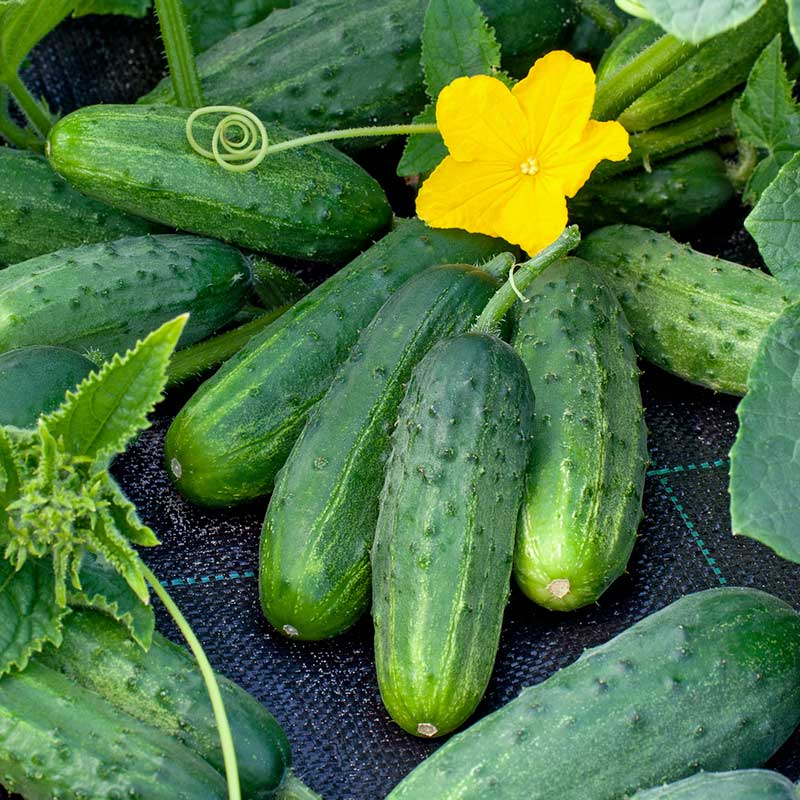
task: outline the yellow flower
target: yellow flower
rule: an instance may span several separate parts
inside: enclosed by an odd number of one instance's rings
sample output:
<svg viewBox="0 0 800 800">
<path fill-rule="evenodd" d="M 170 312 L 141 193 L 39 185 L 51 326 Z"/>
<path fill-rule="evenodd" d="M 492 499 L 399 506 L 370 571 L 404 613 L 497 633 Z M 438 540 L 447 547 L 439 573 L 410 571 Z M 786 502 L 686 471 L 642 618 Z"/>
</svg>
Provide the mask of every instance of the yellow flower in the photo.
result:
<svg viewBox="0 0 800 800">
<path fill-rule="evenodd" d="M 498 236 L 534 254 L 554 241 L 567 225 L 566 197 L 574 196 L 602 159 L 624 160 L 630 152 L 627 132 L 619 123 L 590 121 L 595 92 L 595 77 L 591 66 L 562 51 L 553 51 L 536 62 L 527 76 L 510 90 L 498 79 L 487 76 L 458 78 L 441 91 L 436 108 L 437 123 L 450 153 L 423 184 L 417 199 L 417 215 L 433 227 L 456 228 Z"/>
</svg>

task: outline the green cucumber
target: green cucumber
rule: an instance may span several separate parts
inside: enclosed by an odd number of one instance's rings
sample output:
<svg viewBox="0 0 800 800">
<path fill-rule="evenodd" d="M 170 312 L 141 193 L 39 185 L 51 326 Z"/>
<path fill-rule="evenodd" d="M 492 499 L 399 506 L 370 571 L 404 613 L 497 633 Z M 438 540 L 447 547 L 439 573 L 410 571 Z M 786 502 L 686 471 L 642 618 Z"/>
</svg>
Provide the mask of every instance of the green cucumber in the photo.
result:
<svg viewBox="0 0 800 800">
<path fill-rule="evenodd" d="M 274 11 L 267 19 L 218 43 L 197 59 L 205 100 L 210 104 L 224 103 L 244 106 L 267 123 L 281 123 L 308 133 L 357 126 L 407 122 L 427 104 L 420 61 L 420 41 L 427 0 L 318 0 L 296 4 L 293 8 Z M 533 14 L 528 0 L 482 0 L 480 5 L 494 27 L 503 50 L 504 66 L 523 76 L 537 58 L 555 47 L 571 29 L 574 16 L 573 0 L 538 0 Z M 176 103 L 169 78 L 141 100 L 146 103 Z M 374 139 L 353 139 L 341 144 L 350 150 L 374 145 Z"/>
<path fill-rule="evenodd" d="M 199 505 L 228 506 L 270 493 L 277 472 L 283 465 L 311 410 L 328 388 L 338 368 L 363 329 L 390 295 L 403 283 L 426 267 L 441 263 L 484 261 L 507 248 L 499 241 L 455 231 L 431 230 L 418 220 L 403 221 L 391 233 L 299 301 L 280 318 L 252 340 L 197 391 L 175 419 L 166 437 L 166 467 L 183 495 Z"/>
<path fill-rule="evenodd" d="M 18 262 L 63 248 L 149 233 L 157 227 L 145 220 L 128 215 L 81 194 L 73 189 L 53 171 L 44 158 L 29 152 L 0 147 L 0 268 Z"/>
<path fill-rule="evenodd" d="M 611 44 L 604 53 L 597 67 L 596 74 L 596 81 L 599 87 L 612 79 L 664 35 L 663 29 L 655 23 L 642 19 L 631 19 L 619 35 L 615 37 Z"/>
<path fill-rule="evenodd" d="M 516 523 L 529 455 L 534 399 L 525 366 L 512 347 L 487 333 L 469 333 L 440 341 L 415 368 L 400 410 L 382 492 L 372 556 L 376 670 L 382 699 L 393 719 L 408 732 L 425 737 L 442 735 L 458 727 L 472 714 L 483 695 L 494 664 L 509 587 Z"/>
<path fill-rule="evenodd" d="M 642 494 L 647 462 L 646 432 L 638 379 L 639 374 L 628 325 L 617 300 L 603 283 L 602 275 L 580 259 L 565 259 L 547 268 L 524 292 L 530 302 L 521 308 L 513 342 L 527 368 L 536 399 L 536 418 L 532 438 L 532 450 L 517 532 L 513 571 L 518 585 L 529 598 L 550 609 L 568 611 L 594 602 L 626 568 L 642 513 Z"/>
<path fill-rule="evenodd" d="M 146 652 L 131 639 L 123 626 L 98 611 L 76 610 L 65 620 L 62 645 L 58 648 L 49 647 L 35 657 L 35 661 L 61 673 L 72 683 L 98 695 L 116 709 L 132 716 L 156 730 L 175 739 L 224 776 L 224 765 L 215 718 L 203 679 L 190 653 L 155 632 L 151 648 Z M 217 676 L 235 744 L 240 777 L 244 796 L 251 799 L 273 797 L 290 765 L 291 753 L 285 734 L 275 719 L 258 701 L 232 682 Z"/>
<path fill-rule="evenodd" d="M 378 497 L 383 481 L 392 425 L 413 367 L 438 339 L 467 330 L 497 289 L 498 282 L 480 269 L 461 265 L 433 266 L 408 281 L 384 304 L 359 338 L 349 359 L 341 367 L 324 397 L 315 407 L 277 479 L 263 525 L 260 552 L 260 592 L 262 609 L 272 625 L 287 635 L 303 639 L 320 639 L 345 631 L 369 608 L 370 574 L 369 554 L 378 514 Z M 509 269 L 510 259 L 499 258 L 500 268 Z"/>
<path fill-rule="evenodd" d="M 720 773 L 702 773 L 669 785 L 662 786 L 639 792 L 631 800 L 799 800 L 800 792 L 792 782 L 778 773 L 765 770 L 752 769 Z"/>
<path fill-rule="evenodd" d="M 187 111 L 169 107 L 109 105 L 85 107 L 61 119 L 51 131 L 46 146 L 52 167 L 79 191 L 121 209 L 155 221 L 269 253 L 329 263 L 340 262 L 355 255 L 390 223 L 391 211 L 383 191 L 374 179 L 345 155 L 325 143 L 271 154 L 258 168 L 245 172 L 231 172 L 194 152 L 186 139 Z M 208 117 L 200 117 L 193 128 L 197 140 L 207 146 L 213 136 L 214 122 Z M 270 141 L 274 143 L 292 137 L 288 130 L 270 129 Z"/>
<path fill-rule="evenodd" d="M 32 662 L 21 672 L 11 673 L 0 678 L 0 784 L 10 792 L 21 794 L 27 800 L 77 800 L 81 798 L 115 798 L 129 800 L 221 800 L 228 797 L 224 777 L 201 758 L 173 737 L 118 710 L 94 693 L 76 685 L 63 675 L 39 663 Z"/>
<path fill-rule="evenodd" d="M 183 346 L 205 338 L 232 318 L 246 301 L 250 286 L 250 270 L 246 258 L 237 250 L 219 242 L 187 235 L 160 235 L 129 238 L 65 249 L 19 263 L 0 271 L 0 352 L 32 345 L 59 345 L 80 351 L 94 349 L 107 357 L 125 350 L 163 323 L 188 310 L 190 317 L 180 339 Z"/>
<path fill-rule="evenodd" d="M 587 183 L 569 203 L 570 220 L 578 224 L 585 233 L 597 228 L 616 223 L 627 223 L 680 234 L 692 231 L 728 206 L 736 194 L 724 162 L 714 150 L 706 149 L 686 154 L 660 163 L 649 171 L 643 169 L 606 179 L 590 179 Z"/>
<path fill-rule="evenodd" d="M 741 396 L 745 394 L 747 375 L 762 336 L 787 304 L 781 288 L 774 278 L 762 272 L 697 252 L 665 235 L 632 225 L 618 225 L 597 230 L 582 241 L 577 254 L 600 269 L 606 284 L 615 292 L 633 331 L 636 349 L 643 358 L 686 380 L 719 391 Z"/>
<path fill-rule="evenodd" d="M 39 416 L 53 411 L 64 401 L 67 390 L 73 390 L 96 366 L 92 361 L 77 352 L 63 347 L 34 346 L 9 351 L 0 355 L 0 425 L 10 425 L 21 428 L 33 428 Z"/>
<path fill-rule="evenodd" d="M 701 770 L 729 770 L 761 766 L 792 733 L 800 721 L 800 615 L 776 597 L 748 588 L 718 588 L 686 596 L 643 620 L 600 647 L 588 650 L 574 663 L 537 685 L 526 689 L 516 699 L 447 742 L 400 783 L 388 796 L 393 800 L 484 800 L 621 800 L 639 789 L 682 778 Z"/>
</svg>

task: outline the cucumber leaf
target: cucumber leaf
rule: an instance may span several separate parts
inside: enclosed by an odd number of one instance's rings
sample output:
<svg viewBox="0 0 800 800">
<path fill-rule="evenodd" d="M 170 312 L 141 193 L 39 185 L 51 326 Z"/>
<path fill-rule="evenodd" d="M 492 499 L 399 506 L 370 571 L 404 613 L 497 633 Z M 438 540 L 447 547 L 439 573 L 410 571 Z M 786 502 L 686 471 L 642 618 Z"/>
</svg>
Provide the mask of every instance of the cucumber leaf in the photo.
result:
<svg viewBox="0 0 800 800">
<path fill-rule="evenodd" d="M 440 134 L 417 134 L 409 136 L 397 169 L 397 175 L 405 177 L 432 172 L 447 155 L 448 151 Z M 431 103 L 413 119 L 413 124 L 430 123 L 436 123 L 435 106 Z"/>
<path fill-rule="evenodd" d="M 124 15 L 136 18 L 143 18 L 152 5 L 152 0 L 77 0 L 73 0 L 75 7 L 73 16 L 78 17 L 91 14 L 107 14 Z"/>
<path fill-rule="evenodd" d="M 763 543 L 788 560 L 800 563 L 800 529 L 797 523 L 800 513 L 800 461 L 796 458 L 800 444 L 800 303 L 787 308 L 770 327 L 762 340 L 748 378 L 748 391 L 737 410 L 740 426 L 731 454 L 730 488 L 732 521 L 734 534 L 747 536 Z"/>
<path fill-rule="evenodd" d="M 780 170 L 800 149 L 800 108 L 792 96 L 792 85 L 789 81 L 781 54 L 781 38 L 778 34 L 760 56 L 752 68 L 745 90 L 740 99 L 735 102 L 733 108 L 733 118 L 741 139 L 756 147 L 762 157 L 748 181 L 744 191 L 744 199 L 748 202 L 755 203 Z"/>
</svg>

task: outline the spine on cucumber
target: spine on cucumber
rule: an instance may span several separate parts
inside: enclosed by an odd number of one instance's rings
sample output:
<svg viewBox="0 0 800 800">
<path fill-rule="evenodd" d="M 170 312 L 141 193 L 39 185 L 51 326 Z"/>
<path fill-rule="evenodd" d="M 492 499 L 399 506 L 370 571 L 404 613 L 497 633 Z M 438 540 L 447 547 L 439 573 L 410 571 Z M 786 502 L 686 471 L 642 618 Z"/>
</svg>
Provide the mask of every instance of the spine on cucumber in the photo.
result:
<svg viewBox="0 0 800 800">
<path fill-rule="evenodd" d="M 586 651 L 576 662 L 537 685 L 524 690 L 518 698 L 450 740 L 412 772 L 388 796 L 394 800 L 484 800 L 552 800 L 618 800 L 645 788 L 673 781 L 702 770 L 723 771 L 761 766 L 792 733 L 800 721 L 800 616 L 782 600 L 754 589 L 720 588 L 689 595 L 645 619 L 600 647 Z M 591 769 L 575 768 L 590 761 Z"/>
<path fill-rule="evenodd" d="M 437 340 L 468 329 L 497 288 L 497 281 L 484 271 L 465 265 L 433 266 L 411 279 L 388 299 L 362 334 L 322 400 L 316 405 L 277 480 L 263 526 L 260 553 L 260 592 L 262 609 L 272 625 L 291 637 L 317 639 L 339 634 L 355 622 L 369 606 L 371 584 L 369 554 L 378 514 L 378 501 L 396 413 L 413 368 Z"/>
<path fill-rule="evenodd" d="M 419 220 L 402 221 L 395 230 L 306 296 L 248 344 L 201 387 L 172 423 L 166 439 L 166 464 L 182 495 L 201 505 L 228 506 L 267 494 L 305 423 L 310 410 L 326 392 L 340 364 L 379 308 L 404 282 L 427 267 L 441 263 L 481 263 L 505 249 L 499 241 L 455 231 L 430 230 Z"/>
<path fill-rule="evenodd" d="M 719 391 L 741 396 L 746 393 L 746 379 L 762 336 L 786 305 L 782 290 L 774 278 L 762 272 L 700 253 L 677 243 L 668 236 L 632 225 L 615 225 L 594 232 L 584 239 L 576 253 L 597 267 L 620 302 L 633 332 L 636 349 L 642 357 L 681 378 Z"/>
<path fill-rule="evenodd" d="M 571 610 L 596 601 L 626 567 L 642 514 L 641 502 L 647 459 L 646 435 L 636 359 L 627 322 L 615 297 L 592 266 L 578 259 L 566 259 L 547 268 L 524 293 L 530 302 L 522 306 L 513 342 L 528 371 L 536 399 L 536 419 L 532 436 L 532 449 L 517 532 L 514 566 L 515 581 L 529 598 L 552 610 Z"/>
<path fill-rule="evenodd" d="M 719 773 L 702 773 L 674 783 L 639 792 L 634 796 L 632 800 L 797 800 L 800 796 L 800 791 L 790 780 L 775 772 L 754 769 Z"/>
<path fill-rule="evenodd" d="M 439 342 L 416 367 L 401 405 L 382 493 L 372 556 L 376 670 L 383 702 L 396 722 L 411 733 L 428 738 L 450 732 L 466 720 L 482 698 L 494 664 L 509 587 L 516 524 L 529 452 L 534 400 L 526 369 L 512 347 L 486 333 L 468 333 Z"/>
</svg>

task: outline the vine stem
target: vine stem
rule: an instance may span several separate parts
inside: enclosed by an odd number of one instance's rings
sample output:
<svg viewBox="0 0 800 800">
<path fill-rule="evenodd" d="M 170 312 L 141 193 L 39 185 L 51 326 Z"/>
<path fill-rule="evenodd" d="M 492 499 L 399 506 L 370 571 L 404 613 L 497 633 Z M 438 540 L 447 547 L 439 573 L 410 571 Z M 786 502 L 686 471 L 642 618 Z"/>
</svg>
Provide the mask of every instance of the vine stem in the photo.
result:
<svg viewBox="0 0 800 800">
<path fill-rule="evenodd" d="M 579 10 L 592 20 L 600 29 L 612 36 L 617 36 L 624 29 L 624 23 L 607 7 L 599 0 L 575 0 L 575 4 Z"/>
<path fill-rule="evenodd" d="M 154 0 L 173 86 L 178 104 L 185 108 L 197 108 L 203 105 L 202 91 L 182 0 Z"/>
<path fill-rule="evenodd" d="M 47 136 L 52 126 L 53 122 L 50 115 L 33 96 L 16 73 L 4 79 L 5 84 L 15 101 L 33 126 L 43 136 Z"/>
<path fill-rule="evenodd" d="M 40 153 L 44 153 L 44 143 L 31 131 L 18 126 L 11 118 L 8 111 L 8 93 L 4 86 L 0 86 L 0 137 L 4 138 L 7 142 L 19 148 L 32 150 Z"/>
<path fill-rule="evenodd" d="M 439 129 L 435 123 L 420 123 L 418 124 L 403 124 L 379 126 L 372 127 L 368 126 L 343 129 L 312 134 L 269 145 L 267 149 L 268 154 L 291 149 L 320 142 L 342 139 L 371 136 L 384 136 L 414 134 L 437 133 Z"/>
<path fill-rule="evenodd" d="M 224 760 L 229 800 L 241 800 L 241 793 L 235 749 L 227 715 L 215 674 L 199 641 L 177 605 L 152 571 L 140 560 L 142 572 L 152 588 L 174 620 L 186 640 L 196 659 L 208 692 L 217 725 Z"/>
</svg>

